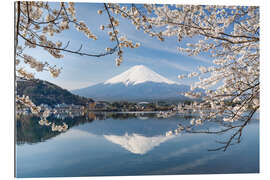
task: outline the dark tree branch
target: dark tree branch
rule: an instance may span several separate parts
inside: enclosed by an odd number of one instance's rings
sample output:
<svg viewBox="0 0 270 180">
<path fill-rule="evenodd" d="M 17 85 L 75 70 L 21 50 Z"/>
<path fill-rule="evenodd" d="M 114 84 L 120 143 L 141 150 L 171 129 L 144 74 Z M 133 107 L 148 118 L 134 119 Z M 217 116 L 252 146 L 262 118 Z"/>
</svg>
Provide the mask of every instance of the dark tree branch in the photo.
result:
<svg viewBox="0 0 270 180">
<path fill-rule="evenodd" d="M 116 45 L 114 48 L 113 47 L 111 51 L 105 53 L 97 54 L 92 54 L 80 52 L 75 51 L 66 49 L 64 48 L 51 47 L 49 46 L 35 43 L 26 38 L 19 33 L 19 36 L 31 44 L 41 47 L 49 49 L 57 50 L 66 52 L 76 54 L 83 56 L 99 57 L 105 56 L 111 54 L 113 54 L 115 51 L 117 47 Z"/>
<path fill-rule="evenodd" d="M 18 1 L 17 4 L 17 18 L 16 27 L 15 42 L 15 48 L 17 48 L 18 42 L 19 29 L 20 19 L 21 10 L 20 9 L 20 3 L 22 2 Z"/>
<path fill-rule="evenodd" d="M 110 23 L 112 27 L 116 40 L 119 53 L 121 51 L 120 48 L 118 37 L 116 33 L 116 31 L 114 25 L 112 21 L 112 16 L 111 16 L 107 6 L 105 2 L 104 5 L 106 11 L 109 18 Z"/>
<path fill-rule="evenodd" d="M 62 48 L 65 49 L 69 46 L 70 41 L 68 41 L 65 47 Z"/>
<path fill-rule="evenodd" d="M 27 14 L 28 20 L 28 25 L 30 23 L 30 19 L 29 8 L 28 2 L 26 1 Z"/>
</svg>

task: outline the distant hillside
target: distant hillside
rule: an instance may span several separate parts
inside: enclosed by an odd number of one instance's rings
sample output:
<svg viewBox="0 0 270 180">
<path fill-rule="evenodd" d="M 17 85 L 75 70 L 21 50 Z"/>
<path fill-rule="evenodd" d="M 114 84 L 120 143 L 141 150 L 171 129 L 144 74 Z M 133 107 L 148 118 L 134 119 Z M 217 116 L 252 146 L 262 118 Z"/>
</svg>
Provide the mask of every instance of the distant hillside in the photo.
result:
<svg viewBox="0 0 270 180">
<path fill-rule="evenodd" d="M 69 91 L 62 88 L 56 85 L 46 81 L 40 80 L 36 79 L 38 80 L 21 81 L 21 80 L 17 81 L 17 92 L 20 96 L 24 94 L 25 95 L 29 96 L 32 101 L 37 105 L 43 104 L 47 104 L 51 106 L 54 105 L 64 103 L 68 104 L 83 105 L 90 101 L 94 101 L 90 98 L 87 98 L 72 94 Z"/>
</svg>

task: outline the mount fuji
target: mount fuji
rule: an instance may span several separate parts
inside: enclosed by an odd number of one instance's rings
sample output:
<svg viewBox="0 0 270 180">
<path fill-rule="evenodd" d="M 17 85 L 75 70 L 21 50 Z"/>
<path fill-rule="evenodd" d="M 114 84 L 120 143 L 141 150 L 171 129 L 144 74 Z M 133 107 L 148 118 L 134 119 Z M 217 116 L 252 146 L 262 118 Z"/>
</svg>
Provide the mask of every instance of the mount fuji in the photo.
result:
<svg viewBox="0 0 270 180">
<path fill-rule="evenodd" d="M 153 71 L 145 66 L 141 65 L 136 65 L 124 72 L 104 82 L 95 85 L 80 89 L 74 90 L 72 92 L 78 95 L 93 98 L 97 100 L 105 100 L 109 101 L 114 100 L 149 100 L 153 99 L 157 100 L 169 100 L 167 99 L 175 100 L 188 99 L 181 94 L 190 90 L 190 87 L 187 85 L 182 85 L 166 78 Z"/>
</svg>

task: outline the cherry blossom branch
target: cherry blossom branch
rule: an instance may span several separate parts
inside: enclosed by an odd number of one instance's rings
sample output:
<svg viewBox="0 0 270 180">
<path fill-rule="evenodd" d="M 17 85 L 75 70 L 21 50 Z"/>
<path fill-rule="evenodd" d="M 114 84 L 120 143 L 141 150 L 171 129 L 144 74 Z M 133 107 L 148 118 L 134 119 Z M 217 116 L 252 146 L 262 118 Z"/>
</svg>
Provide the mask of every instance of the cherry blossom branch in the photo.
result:
<svg viewBox="0 0 270 180">
<path fill-rule="evenodd" d="M 257 110 L 258 108 L 254 110 L 250 113 L 250 114 L 248 119 L 243 123 L 237 131 L 238 132 L 236 132 L 231 136 L 227 142 L 221 142 L 225 144 L 225 145 L 218 148 L 212 149 L 207 150 L 210 151 L 216 151 L 221 150 L 226 151 L 229 146 L 233 145 L 232 141 L 236 138 L 236 137 L 238 134 L 237 143 L 240 143 L 241 139 L 242 133 L 243 130 L 250 121 L 253 116 Z"/>
</svg>

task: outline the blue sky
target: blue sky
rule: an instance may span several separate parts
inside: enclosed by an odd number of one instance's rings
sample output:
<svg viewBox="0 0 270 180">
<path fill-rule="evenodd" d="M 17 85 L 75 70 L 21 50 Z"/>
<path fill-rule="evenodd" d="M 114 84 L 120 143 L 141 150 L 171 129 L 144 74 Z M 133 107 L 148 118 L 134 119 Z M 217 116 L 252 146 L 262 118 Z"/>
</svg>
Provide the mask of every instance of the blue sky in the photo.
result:
<svg viewBox="0 0 270 180">
<path fill-rule="evenodd" d="M 120 25 L 118 29 L 120 30 L 120 35 L 126 35 L 127 37 L 135 42 L 140 42 L 141 46 L 136 49 L 124 49 L 124 60 L 120 67 L 115 66 L 115 61 L 116 55 L 110 55 L 99 58 L 75 55 L 75 54 L 64 53 L 64 58 L 60 59 L 55 59 L 45 51 L 37 48 L 33 49 L 27 49 L 26 53 L 36 58 L 41 61 L 46 61 L 53 65 L 63 68 L 62 72 L 58 78 L 52 78 L 48 72 L 36 73 L 36 77 L 45 80 L 52 82 L 66 89 L 76 89 L 99 83 L 125 71 L 135 65 L 144 65 L 169 79 L 185 84 L 189 84 L 194 80 L 178 80 L 177 75 L 188 73 L 196 70 L 198 66 L 202 65 L 207 66 L 211 65 L 211 60 L 208 56 L 191 57 L 180 53 L 177 49 L 178 46 L 182 46 L 187 42 L 194 41 L 194 39 L 186 39 L 181 43 L 178 42 L 176 37 L 170 38 L 166 38 L 164 42 L 162 42 L 145 34 L 141 31 L 136 30 L 134 26 L 127 20 L 120 18 Z M 97 9 L 103 9 L 103 4 L 85 3 L 75 3 L 77 19 L 82 20 L 87 24 L 90 29 L 99 39 L 95 41 L 87 38 L 83 33 L 79 32 L 71 25 L 69 30 L 64 32 L 57 36 L 53 36 L 53 40 L 60 39 L 64 44 L 70 39 L 70 44 L 69 48 L 76 50 L 83 44 L 83 48 L 82 50 L 90 53 L 97 52 L 104 52 L 106 47 L 112 47 L 115 45 L 110 41 L 106 30 L 104 31 L 98 30 L 101 24 L 106 25 L 109 23 L 106 12 L 101 15 L 97 14 Z"/>
</svg>

